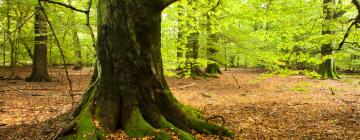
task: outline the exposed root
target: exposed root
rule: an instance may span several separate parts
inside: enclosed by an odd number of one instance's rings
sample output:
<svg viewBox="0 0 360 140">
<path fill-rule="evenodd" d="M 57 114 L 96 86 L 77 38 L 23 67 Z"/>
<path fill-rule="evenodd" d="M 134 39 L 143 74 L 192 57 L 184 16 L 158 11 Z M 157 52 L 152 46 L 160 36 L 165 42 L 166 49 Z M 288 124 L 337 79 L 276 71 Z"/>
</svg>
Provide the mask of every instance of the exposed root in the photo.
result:
<svg viewBox="0 0 360 140">
<path fill-rule="evenodd" d="M 167 132 L 171 131 L 182 140 L 192 140 L 197 139 L 191 135 L 192 130 L 193 130 L 207 134 L 217 134 L 221 136 L 234 137 L 234 132 L 223 126 L 212 124 L 206 121 L 199 110 L 186 106 L 178 102 L 172 95 L 170 91 L 166 86 L 162 86 L 162 90 L 157 90 L 153 94 L 149 93 L 144 95 L 144 92 L 148 90 L 146 89 L 141 90 L 143 95 L 137 99 L 129 98 L 128 100 L 133 99 L 133 102 L 129 102 L 128 106 L 120 108 L 122 113 L 120 116 L 116 129 L 121 129 L 125 131 L 129 137 L 143 137 L 150 136 L 156 139 L 170 139 L 173 137 Z M 105 134 L 110 132 L 113 129 L 109 129 L 108 122 L 101 122 L 109 120 L 104 120 L 104 115 L 97 112 L 102 109 L 97 99 L 100 88 L 98 86 L 97 82 L 93 83 L 85 94 L 79 106 L 74 112 L 74 121 L 62 132 L 63 138 L 70 139 L 84 139 L 88 140 L 103 139 L 105 138 Z M 106 114 L 111 116 L 116 111 Z M 157 87 L 160 85 L 153 85 Z"/>
<path fill-rule="evenodd" d="M 39 75 L 35 76 L 32 75 L 32 76 L 26 78 L 25 81 L 28 82 L 49 82 L 52 80 L 48 77 L 50 76 L 43 76 Z"/>
<path fill-rule="evenodd" d="M 210 123 L 200 119 L 189 117 L 190 118 L 186 118 L 187 125 L 189 126 L 195 130 L 199 132 L 201 132 L 207 134 L 214 134 L 221 135 L 233 138 L 235 135 L 235 133 L 229 129 L 225 127 L 219 126 L 215 124 Z"/>
<path fill-rule="evenodd" d="M 127 134 L 131 137 L 144 137 L 150 135 L 155 135 L 156 132 L 154 127 L 153 127 L 148 123 L 146 122 L 141 114 L 140 110 L 135 108 L 131 114 L 130 118 L 124 126 L 124 129 Z"/>
</svg>

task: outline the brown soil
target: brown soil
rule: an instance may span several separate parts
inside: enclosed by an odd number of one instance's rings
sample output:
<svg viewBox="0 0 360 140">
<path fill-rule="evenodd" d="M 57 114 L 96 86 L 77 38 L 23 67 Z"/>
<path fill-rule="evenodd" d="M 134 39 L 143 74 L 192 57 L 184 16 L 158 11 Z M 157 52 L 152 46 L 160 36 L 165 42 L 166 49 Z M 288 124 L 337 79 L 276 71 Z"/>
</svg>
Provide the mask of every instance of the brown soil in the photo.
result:
<svg viewBox="0 0 360 140">
<path fill-rule="evenodd" d="M 360 139 L 360 76 L 345 76 L 340 80 L 316 80 L 297 75 L 293 76 L 276 76 L 262 73 L 248 69 L 237 69 L 225 72 L 217 78 L 201 79 L 188 79 L 166 78 L 176 97 L 182 102 L 200 109 L 208 117 L 215 115 L 223 116 L 226 121 L 225 125 L 233 129 L 236 133 L 236 139 L 260 139 L 275 138 L 298 139 Z M 66 113 L 79 101 L 83 92 L 86 88 L 92 72 L 91 68 L 86 68 L 80 71 L 70 71 L 75 97 L 73 101 L 69 94 L 69 86 L 63 71 L 53 68 L 51 72 L 53 82 L 43 83 L 28 83 L 23 80 L 0 80 L 0 139 L 46 139 L 55 133 L 63 124 L 67 117 Z M 20 77 L 24 78 L 30 74 L 31 68 L 20 68 L 16 72 Z M 108 138 L 110 139 L 129 139 L 121 131 Z M 220 136 L 206 136 L 197 134 L 198 139 L 220 139 Z M 6 75 L 10 72 L 1 67 L 0 74 Z M 219 120 L 212 120 L 213 122 L 221 124 Z"/>
</svg>

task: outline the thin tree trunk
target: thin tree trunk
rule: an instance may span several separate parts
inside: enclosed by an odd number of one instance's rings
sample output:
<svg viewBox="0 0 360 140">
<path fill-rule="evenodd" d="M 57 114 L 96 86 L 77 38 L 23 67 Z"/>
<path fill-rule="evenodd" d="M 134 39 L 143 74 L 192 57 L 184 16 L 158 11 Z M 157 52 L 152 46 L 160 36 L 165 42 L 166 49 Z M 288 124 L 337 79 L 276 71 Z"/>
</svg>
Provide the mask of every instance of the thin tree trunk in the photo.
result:
<svg viewBox="0 0 360 140">
<path fill-rule="evenodd" d="M 6 52 L 6 47 L 5 43 L 2 45 L 3 61 L 3 65 L 4 69 L 6 65 L 6 54 L 5 50 Z M 6 34 L 7 34 L 5 31 L 4 36 L 4 40 L 3 38 L 4 42 L 6 39 Z"/>
<path fill-rule="evenodd" d="M 11 28 L 11 17 L 10 13 L 12 6 L 12 2 L 10 0 L 6 0 L 7 9 L 6 13 L 7 17 L 7 29 L 6 33 L 7 31 L 7 36 L 10 47 L 10 63 L 11 73 L 9 77 L 11 78 L 15 77 L 16 73 L 15 72 L 15 49 L 14 42 L 11 37 L 12 34 L 10 30 Z"/>
<path fill-rule="evenodd" d="M 82 69 L 83 65 L 82 61 L 81 48 L 80 40 L 77 33 L 78 33 L 76 29 L 72 29 L 72 36 L 73 34 L 72 39 L 73 43 L 74 47 L 73 45 L 75 51 L 74 52 L 75 57 L 76 55 L 76 60 L 75 65 L 73 69 L 75 70 L 79 70 Z M 72 10 L 69 18 L 68 16 L 68 19 L 70 22 L 72 26 L 76 26 L 77 24 L 75 20 L 75 12 L 73 11 Z M 71 6 L 72 4 L 72 0 L 68 0 L 69 5 Z"/>
<path fill-rule="evenodd" d="M 76 62 L 75 63 L 74 69 L 76 70 L 80 70 L 83 66 L 82 60 L 81 49 L 80 41 L 76 30 L 74 30 L 73 33 L 73 43 L 75 51 L 75 55 L 77 58 Z"/>
<path fill-rule="evenodd" d="M 186 39 L 184 37 L 184 24 L 185 24 L 182 18 L 184 18 L 184 8 L 182 4 L 180 3 L 178 3 L 178 19 L 177 17 L 178 23 L 178 31 L 177 38 L 178 36 L 177 43 L 177 69 L 178 71 L 182 71 L 184 70 L 183 66 L 183 62 L 182 62 L 184 54 L 185 43 L 184 43 Z"/>
</svg>

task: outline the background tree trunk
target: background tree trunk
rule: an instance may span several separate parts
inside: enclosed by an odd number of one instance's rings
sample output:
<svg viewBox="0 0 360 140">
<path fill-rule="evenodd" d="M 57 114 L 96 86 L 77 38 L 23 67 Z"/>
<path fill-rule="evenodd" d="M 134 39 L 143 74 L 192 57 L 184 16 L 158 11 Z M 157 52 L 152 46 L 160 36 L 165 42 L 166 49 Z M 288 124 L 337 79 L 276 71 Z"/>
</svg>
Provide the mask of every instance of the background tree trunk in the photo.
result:
<svg viewBox="0 0 360 140">
<path fill-rule="evenodd" d="M 12 8 L 12 2 L 9 0 L 4 1 L 6 2 L 6 8 L 7 6 L 6 15 L 6 25 L 7 29 L 6 30 L 6 34 L 8 41 L 8 43 L 10 47 L 10 63 L 11 73 L 9 77 L 11 78 L 15 76 L 15 53 L 14 42 L 11 37 L 12 37 L 12 34 L 10 30 L 11 30 L 11 17 L 10 13 Z"/>
<path fill-rule="evenodd" d="M 182 18 L 184 18 L 184 6 L 179 3 L 178 4 L 178 18 L 177 16 L 178 24 L 178 32 L 177 37 L 178 35 L 177 44 L 177 64 L 178 62 L 177 70 L 181 72 L 182 72 L 184 68 L 183 67 L 183 63 L 182 61 L 184 56 L 183 56 L 185 44 L 184 31 L 183 32 L 184 24 L 185 24 Z"/>
<path fill-rule="evenodd" d="M 75 63 L 74 69 L 76 70 L 80 70 L 83 66 L 82 59 L 81 51 L 81 47 L 80 40 L 77 34 L 77 32 L 75 29 L 73 32 L 73 43 L 75 51 L 75 53 L 74 51 L 76 58 L 77 56 L 77 59 Z"/>
<path fill-rule="evenodd" d="M 234 136 L 233 132 L 225 128 L 210 124 L 194 116 L 197 111 L 181 104 L 173 97 L 167 84 L 164 78 L 160 46 L 161 16 L 162 6 L 161 1 L 133 0 L 121 0 L 114 2 L 100 0 L 98 4 L 98 47 L 97 51 L 99 57 L 98 78 L 91 84 L 80 105 L 74 113 L 74 121 L 71 126 L 76 127 L 75 131 L 64 137 L 73 137 L 74 135 L 78 139 L 103 139 L 105 130 L 113 131 L 117 129 L 122 129 L 131 137 L 142 137 L 148 135 L 152 135 L 156 136 L 160 139 L 170 139 L 170 136 L 162 131 L 156 131 L 156 128 L 166 128 L 176 133 L 182 139 L 195 139 L 188 133 L 193 129 L 198 131 L 216 134 L 221 133 L 228 136 Z"/>
<path fill-rule="evenodd" d="M 77 30 L 77 23 L 75 18 L 76 16 L 74 11 L 71 11 L 71 13 L 69 17 L 68 18 L 69 21 L 74 28 L 75 26 L 75 29 L 72 29 L 72 36 L 73 34 L 72 39 L 73 43 L 74 47 L 73 45 L 75 51 L 74 52 L 75 57 L 76 55 L 76 60 L 75 65 L 73 69 L 75 70 L 79 70 L 83 67 L 81 51 L 81 47 L 80 40 L 77 33 L 78 33 Z M 71 6 L 72 4 L 72 0 L 68 0 L 69 5 Z"/>
<path fill-rule="evenodd" d="M 323 58 L 324 56 L 324 61 L 320 64 L 319 73 L 323 79 L 328 79 L 326 78 L 334 79 L 338 79 L 339 77 L 336 71 L 335 63 L 334 62 L 333 53 L 332 48 L 333 50 L 333 45 L 331 41 L 330 43 L 326 44 L 324 44 L 321 48 L 321 54 Z M 334 34 L 335 31 L 332 30 L 329 22 L 334 19 L 334 11 L 333 13 L 331 7 L 334 3 L 335 4 L 334 0 L 323 0 L 323 11 L 325 15 L 325 20 L 326 24 L 322 32 L 322 35 L 329 35 Z"/>
<path fill-rule="evenodd" d="M 201 73 L 200 67 L 197 62 L 197 60 L 199 57 L 199 32 L 197 31 L 193 32 L 195 33 L 190 33 L 190 34 L 187 38 L 187 43 L 186 48 L 187 46 L 186 53 L 186 67 L 191 73 L 190 72 L 191 77 L 194 77 L 201 76 L 202 72 Z"/>
<path fill-rule="evenodd" d="M 200 67 L 197 61 L 199 57 L 199 50 L 200 46 L 199 41 L 199 35 L 200 37 L 199 28 L 198 17 L 188 14 L 190 15 L 187 15 L 189 19 L 191 19 L 194 24 L 191 24 L 187 23 L 187 28 L 192 29 L 187 37 L 186 51 L 185 55 L 186 59 L 185 66 L 187 70 L 190 70 L 190 76 L 194 78 L 200 76 L 201 76 L 204 74 L 200 69 Z M 190 7 L 191 5 L 192 12 L 197 12 L 196 6 L 197 8 L 197 2 L 195 1 L 188 1 Z"/>
<path fill-rule="evenodd" d="M 33 64 L 32 71 L 31 75 L 27 78 L 26 77 L 26 81 L 31 82 L 40 82 L 51 81 L 51 80 L 48 73 L 47 66 L 47 22 L 45 17 L 43 13 L 42 13 L 40 9 L 35 15 L 35 22 L 34 26 L 35 30 L 35 42 L 33 60 Z M 36 7 L 37 10 L 40 7 Z"/>
<path fill-rule="evenodd" d="M 212 33 L 212 28 L 217 26 L 215 26 L 213 25 L 211 20 L 213 19 L 211 14 L 212 12 L 216 12 L 215 8 L 220 5 L 219 4 L 218 2 L 217 6 L 211 9 L 207 14 L 207 32 L 208 36 L 207 41 L 207 57 L 209 61 L 206 67 L 206 73 L 213 74 L 217 74 L 221 73 L 219 65 L 217 60 L 216 59 L 216 54 L 220 51 L 218 50 L 217 49 L 215 43 L 218 42 L 218 38 L 216 34 L 214 33 Z M 209 1 L 209 5 L 211 5 L 211 1 Z M 212 21 L 215 22 L 217 21 Z"/>
</svg>

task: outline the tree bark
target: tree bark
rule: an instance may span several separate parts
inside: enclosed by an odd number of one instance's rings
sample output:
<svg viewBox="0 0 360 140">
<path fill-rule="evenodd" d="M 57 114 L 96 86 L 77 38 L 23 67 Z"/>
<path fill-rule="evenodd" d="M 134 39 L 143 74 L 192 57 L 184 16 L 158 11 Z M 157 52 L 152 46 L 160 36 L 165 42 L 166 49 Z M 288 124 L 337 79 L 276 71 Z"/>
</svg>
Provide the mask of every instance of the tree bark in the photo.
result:
<svg viewBox="0 0 360 140">
<path fill-rule="evenodd" d="M 81 48 L 80 40 L 77 33 L 77 29 L 72 29 L 72 36 L 73 34 L 72 39 L 73 43 L 74 47 L 73 45 L 75 51 L 74 52 L 75 57 L 76 55 L 76 60 L 75 65 L 73 69 L 75 70 L 79 70 L 82 69 L 83 65 L 82 61 Z M 76 26 L 77 24 L 75 20 L 75 12 L 73 11 L 71 11 L 70 16 L 69 15 L 68 19 L 70 22 L 72 26 Z M 69 5 L 72 6 L 72 0 L 68 0 Z"/>
<path fill-rule="evenodd" d="M 177 38 L 178 36 L 177 43 L 177 70 L 181 72 L 184 70 L 183 63 L 184 51 L 186 38 L 185 40 L 184 35 L 184 24 L 185 24 L 183 19 L 184 17 L 184 6 L 180 3 L 178 3 L 178 19 L 177 17 L 178 23 L 178 31 Z"/>
<path fill-rule="evenodd" d="M 213 12 L 217 12 L 214 7 L 211 11 L 207 13 L 207 32 L 208 36 L 207 41 L 207 59 L 211 61 L 207 64 L 205 72 L 209 74 L 221 74 L 221 71 L 217 60 L 216 59 L 216 54 L 219 52 L 216 47 L 215 42 L 219 41 L 218 40 L 218 38 L 216 34 L 214 33 L 212 33 L 212 27 L 216 27 L 212 24 L 212 15 L 209 13 Z M 209 1 L 209 6 L 211 3 L 211 1 Z M 213 22 L 215 22 L 214 20 Z"/>
<path fill-rule="evenodd" d="M 186 48 L 187 46 L 186 57 L 186 61 L 185 63 L 187 70 L 190 70 L 190 74 L 192 78 L 199 76 L 200 76 L 203 74 L 198 63 L 197 64 L 197 60 L 199 57 L 199 33 L 200 32 L 196 31 L 193 33 L 189 33 L 191 34 L 187 37 L 187 41 Z"/>
<path fill-rule="evenodd" d="M 199 38 L 200 34 L 198 30 L 199 26 L 198 22 L 198 18 L 193 15 L 188 14 L 187 17 L 195 23 L 196 24 L 187 24 L 187 28 L 189 28 L 190 29 L 189 34 L 187 37 L 186 51 L 185 56 L 186 58 L 185 67 L 187 71 L 190 70 L 190 76 L 194 78 L 198 77 L 199 76 L 203 76 L 204 74 L 201 70 L 199 65 L 197 61 L 199 57 L 199 47 L 200 49 Z M 196 7 L 197 7 L 196 2 L 197 1 L 189 1 L 189 6 L 191 6 L 192 12 L 197 12 Z"/>
<path fill-rule="evenodd" d="M 333 48 L 332 42 L 330 42 L 330 43 L 322 45 L 321 50 L 321 54 L 324 59 L 322 63 L 320 64 L 319 73 L 323 79 L 329 79 L 327 78 L 334 79 L 338 79 L 339 77 L 336 71 L 336 67 L 335 67 L 332 48 Z M 329 22 L 334 19 L 334 12 L 332 12 L 331 5 L 336 3 L 333 1 L 335 0 L 323 0 L 323 12 L 325 15 L 325 22 L 327 22 L 322 32 L 322 35 L 330 35 L 335 33 L 336 32 L 331 29 Z"/>
<path fill-rule="evenodd" d="M 82 60 L 81 49 L 80 41 L 76 30 L 74 30 L 73 33 L 73 43 L 75 51 L 75 53 L 74 51 L 76 58 L 77 56 L 77 59 L 75 63 L 74 69 L 76 70 L 80 70 L 83 66 Z"/>
<path fill-rule="evenodd" d="M 30 76 L 26 78 L 26 81 L 31 82 L 44 82 L 51 81 L 51 80 L 48 73 L 47 66 L 47 24 L 46 19 L 44 15 L 41 11 L 38 11 L 35 15 L 35 22 L 34 26 L 35 30 L 35 42 L 33 59 L 33 63 L 32 72 Z M 37 10 L 40 7 L 36 7 Z"/>
<path fill-rule="evenodd" d="M 12 6 L 12 1 L 8 0 L 4 1 L 6 2 L 6 28 L 7 26 L 6 32 L 6 36 L 8 40 L 10 47 L 10 63 L 11 73 L 9 77 L 11 78 L 15 77 L 16 73 L 15 75 L 15 48 L 13 39 L 11 38 L 12 36 L 12 34 L 10 30 L 11 28 L 11 16 L 10 14 Z M 5 64 L 4 65 L 5 67 Z"/>
<path fill-rule="evenodd" d="M 81 103 L 74 113 L 74 123 L 75 131 L 64 136 L 79 139 L 103 139 L 105 134 L 121 128 L 131 137 L 143 137 L 149 135 L 155 136 L 160 139 L 170 139 L 169 135 L 163 131 L 157 131 L 156 128 L 163 128 L 174 132 L 178 135 L 180 139 L 195 139 L 189 133 L 191 129 L 215 134 L 221 133 L 228 136 L 232 136 L 235 134 L 226 128 L 211 124 L 196 117 L 197 111 L 179 103 L 172 95 L 163 74 L 160 44 L 160 31 L 162 4 L 163 0 L 155 0 L 151 1 L 141 0 L 123 0 L 113 1 L 99 0 L 98 5 L 98 48 L 97 50 L 99 62 L 97 79 L 89 86 L 89 90 L 85 94 Z"/>
</svg>

